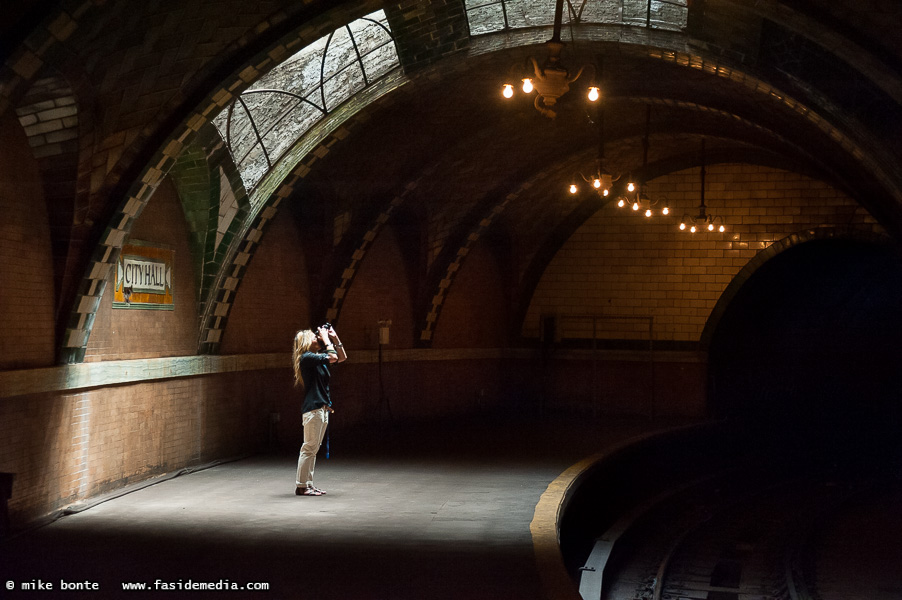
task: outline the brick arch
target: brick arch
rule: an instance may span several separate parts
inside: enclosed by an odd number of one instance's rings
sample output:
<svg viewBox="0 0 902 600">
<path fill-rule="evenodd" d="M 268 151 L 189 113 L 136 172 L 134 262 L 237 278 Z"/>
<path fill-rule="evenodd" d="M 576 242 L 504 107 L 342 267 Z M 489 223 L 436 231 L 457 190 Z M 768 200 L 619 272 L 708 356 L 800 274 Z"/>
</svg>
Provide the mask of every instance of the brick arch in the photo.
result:
<svg viewBox="0 0 902 600">
<path fill-rule="evenodd" d="M 584 151 L 545 169 L 532 177 L 510 193 L 500 193 L 495 196 L 501 199 L 483 206 L 481 213 L 469 219 L 474 225 L 457 237 L 459 244 L 444 251 L 444 264 L 437 264 L 430 282 L 432 293 L 428 295 L 424 314 L 420 321 L 419 344 L 428 346 L 445 300 L 465 259 L 473 245 L 482 238 L 508 205 L 516 201 L 543 179 L 556 176 L 563 170 L 576 170 L 577 166 L 589 163 L 594 154 L 589 151 Z M 583 223 L 611 201 L 590 193 L 564 217 L 542 241 L 537 250 L 528 257 L 529 262 L 519 282 L 519 301 L 516 307 L 512 327 L 515 332 L 521 328 L 535 290 L 545 269 L 560 248 Z M 709 164 L 739 160 L 753 164 L 777 166 L 774 157 L 763 152 L 739 150 L 722 154 L 715 160 L 708 160 Z M 649 164 L 646 176 L 651 179 L 698 164 L 698 156 L 693 152 L 677 161 Z M 693 105 L 685 108 L 704 111 L 703 107 Z M 641 169 L 633 174 L 640 175 Z"/>
<path fill-rule="evenodd" d="M 418 343 L 423 346 L 431 345 L 433 333 L 448 293 L 472 247 L 482 238 L 495 223 L 509 205 L 517 200 L 538 182 L 548 177 L 549 172 L 559 170 L 557 165 L 532 176 L 510 192 L 496 191 L 489 201 L 475 208 L 467 220 L 471 225 L 462 230 L 456 239 L 458 243 L 445 249 L 440 260 L 435 261 L 429 283 L 429 289 L 423 309 L 423 314 L 419 321 Z M 577 161 L 584 162 L 588 153 L 582 153 Z"/>
<path fill-rule="evenodd" d="M 793 112 L 800 119 L 809 123 L 840 147 L 860 164 L 865 166 L 873 176 L 898 201 L 902 201 L 902 179 L 896 175 L 893 164 L 882 156 L 879 141 L 848 133 L 832 122 L 828 117 L 843 122 L 840 110 L 822 98 L 823 106 L 817 106 L 815 111 L 807 104 L 785 93 L 775 86 L 751 74 L 736 68 L 725 62 L 709 59 L 704 56 L 683 51 L 669 51 L 654 47 L 637 45 L 629 48 L 627 52 L 637 52 L 647 57 L 686 68 L 697 70 L 738 83 L 751 94 L 767 98 Z"/>
<path fill-rule="evenodd" d="M 528 259 L 528 263 L 523 270 L 519 288 L 519 301 L 515 309 L 516 315 L 512 326 L 521 330 L 535 292 L 547 267 L 561 248 L 583 224 L 612 200 L 601 198 L 594 194 L 589 194 L 563 219 L 558 223 Z M 709 157 L 706 162 L 709 166 L 721 163 L 741 162 L 745 164 L 785 168 L 786 164 L 777 164 L 773 156 L 758 152 L 739 150 L 720 154 L 714 159 Z M 649 164 L 645 175 L 649 181 L 674 172 L 697 166 L 699 156 L 693 152 L 675 161 L 655 162 Z"/>
<path fill-rule="evenodd" d="M 346 266 L 342 268 L 338 283 L 336 284 L 330 297 L 331 304 L 326 311 L 327 319 L 331 321 L 338 321 L 345 296 L 358 272 L 359 265 L 384 227 L 389 224 L 396 211 L 403 207 L 404 203 L 422 180 L 432 177 L 441 165 L 434 162 L 417 180 L 409 182 L 404 188 L 387 202 L 368 226 L 346 258 L 341 262 Z"/>
<path fill-rule="evenodd" d="M 254 195 L 262 198 L 251 210 L 246 221 L 234 238 L 224 257 L 219 271 L 207 297 L 202 302 L 201 329 L 199 333 L 199 352 L 203 354 L 216 354 L 235 294 L 270 221 L 274 218 L 282 202 L 290 198 L 294 201 L 303 201 L 301 189 L 303 182 L 318 160 L 328 154 L 333 146 L 348 138 L 356 128 L 367 122 L 369 114 L 361 108 L 378 109 L 390 103 L 385 94 L 406 81 L 403 76 L 389 76 L 385 81 L 385 86 L 377 90 L 375 96 L 367 98 L 363 106 L 354 106 L 352 102 L 349 110 L 338 110 L 328 116 L 301 139 L 298 145 L 285 156 L 295 155 L 284 172 L 272 173 L 266 176 Z M 386 211 L 394 210 L 390 201 Z"/>
<path fill-rule="evenodd" d="M 77 292 L 65 333 L 61 341 L 62 362 L 80 362 L 83 358 L 94 317 L 105 287 L 105 281 L 135 220 L 154 191 L 171 168 L 178 156 L 199 130 L 239 93 L 264 72 L 291 55 L 292 49 L 304 43 L 314 41 L 331 19 L 345 23 L 353 11 L 340 7 L 305 23 L 240 66 L 188 114 L 156 151 L 125 194 L 98 240 Z M 269 184 L 260 187 L 260 200 L 230 247 L 208 297 L 202 300 L 198 348 L 201 353 L 216 352 L 229 307 L 249 261 L 265 230 L 282 200 L 290 195 L 300 179 L 306 176 L 318 158 L 329 152 L 330 146 L 347 138 L 362 110 L 385 101 L 386 97 L 404 88 L 408 78 L 402 75 L 387 80 L 377 89 L 364 92 L 347 106 L 347 113 L 337 114 L 319 125 L 295 146 L 293 160 L 282 165 Z M 625 51 L 700 70 L 716 77 L 729 77 L 768 101 L 783 103 L 814 124 L 876 173 L 878 179 L 897 193 L 898 187 L 880 161 L 862 149 L 863 145 L 845 134 L 806 106 L 749 74 L 711 59 L 683 52 L 682 36 L 660 36 L 654 32 L 644 32 L 650 40 L 638 39 L 637 45 Z M 504 35 L 502 44 L 490 48 L 476 49 L 474 54 L 492 52 L 536 43 L 528 36 Z M 466 71 L 466 58 L 457 59 L 449 59 L 442 63 L 441 74 Z M 418 71 L 417 77 L 435 76 L 440 71 L 435 66 Z M 375 2 L 354 3 L 361 13 Z M 660 41 L 660 46 L 647 45 L 649 40 Z M 613 38 L 602 44 L 619 41 Z M 248 43 L 244 39 L 238 48 Z"/>
<path fill-rule="evenodd" d="M 79 148 L 80 132 L 89 129 L 90 111 L 83 111 L 73 85 L 55 69 L 45 67 L 40 78 L 35 79 L 20 98 L 15 113 L 29 141 L 29 145 L 40 172 L 50 225 L 56 310 L 60 310 L 65 294 L 67 267 L 71 262 L 71 243 L 85 217 L 78 202 Z"/>
<path fill-rule="evenodd" d="M 78 28 L 80 21 L 89 21 L 94 15 L 93 10 L 104 5 L 106 0 L 64 0 L 53 12 L 44 19 L 39 27 L 34 30 L 0 66 L 0 80 L 7 82 L 0 94 L 0 114 L 18 104 L 22 95 L 26 93 L 31 83 L 40 72 L 49 58 L 59 51 L 60 44 L 68 40 Z"/>
<path fill-rule="evenodd" d="M 808 229 L 787 236 L 757 253 L 734 277 L 717 301 L 706 322 L 700 338 L 700 346 L 705 352 L 709 349 L 719 324 L 727 309 L 745 284 L 762 266 L 780 254 L 791 248 L 811 241 L 829 239 L 842 239 L 879 244 L 896 248 L 891 239 L 868 224 L 856 224 L 856 225 Z"/>
<path fill-rule="evenodd" d="M 250 209 L 249 199 L 239 173 L 218 132 L 212 124 L 207 124 L 181 153 L 172 168 L 170 174 L 177 188 L 191 236 L 191 248 L 196 270 L 198 297 L 205 299 L 213 278 L 218 271 L 228 247 L 244 221 Z"/>
<path fill-rule="evenodd" d="M 418 343 L 424 346 L 430 345 L 433 332 L 448 293 L 470 249 L 484 234 L 509 203 L 516 200 L 539 181 L 550 176 L 556 176 L 562 169 L 577 170 L 576 165 L 589 163 L 595 155 L 587 150 L 543 170 L 512 192 L 503 191 L 496 194 L 498 200 L 489 202 L 475 208 L 467 222 L 474 223 L 468 230 L 458 234 L 458 246 L 445 249 L 441 257 L 442 263 L 434 266 L 429 284 L 432 291 L 427 297 L 420 322 Z M 516 308 L 514 324 L 521 323 L 528 309 L 529 301 L 545 267 L 560 247 L 582 223 L 606 204 L 607 200 L 591 195 L 561 222 L 556 224 L 553 233 L 544 240 L 538 252 L 532 255 L 530 266 L 520 284 L 520 299 L 525 298 Z M 694 103 L 670 101 L 644 97 L 622 99 L 643 104 L 659 104 L 707 114 L 715 113 L 731 121 L 741 122 L 751 129 L 771 137 L 779 143 L 790 144 L 788 140 L 772 131 L 748 121 L 737 115 L 714 109 Z M 697 164 L 698 156 L 691 152 L 679 161 L 649 165 L 647 176 L 655 177 L 687 167 L 687 161 L 693 166 Z M 762 152 L 734 152 L 723 156 L 724 161 L 737 156 L 752 158 L 754 162 L 769 160 L 772 164 L 774 157 Z M 563 163 L 573 163 L 564 168 Z M 634 171 L 634 175 L 639 175 L 641 171 Z"/>
<path fill-rule="evenodd" d="M 366 92 L 373 95 L 361 99 L 361 104 L 353 107 L 354 112 L 350 114 L 334 114 L 317 127 L 292 150 L 286 153 L 288 167 L 284 167 L 277 175 L 259 186 L 263 199 L 257 212 L 252 215 L 225 260 L 210 294 L 205 300 L 199 336 L 199 352 L 204 353 L 215 353 L 227 320 L 229 308 L 243 276 L 265 232 L 266 224 L 271 220 L 282 201 L 292 196 L 318 160 L 328 154 L 333 146 L 346 140 L 361 123 L 366 122 L 368 113 L 394 103 L 393 94 L 413 94 L 408 78 L 399 76 L 386 82 L 385 89 Z M 774 88 L 742 72 L 718 66 L 718 62 L 696 57 L 693 62 L 686 61 L 686 66 L 702 65 L 702 70 L 716 76 L 735 73 L 752 91 L 759 91 L 770 100 L 783 100 L 784 96 L 774 94 Z M 439 74 L 458 73 L 466 70 L 466 57 L 445 59 L 441 70 L 436 67 L 420 68 L 416 78 L 428 79 Z M 494 40 L 495 45 L 488 50 L 476 48 L 475 53 L 479 54 L 535 44 L 535 40 L 527 36 L 506 35 L 500 45 Z M 429 319 L 438 318 L 441 302 L 428 305 L 419 331 L 420 343 L 428 344 Z M 353 277 L 353 270 L 348 278 L 342 277 L 334 291 L 328 313 L 337 315 L 340 310 L 342 290 L 346 290 Z M 645 45 L 639 42 L 636 53 L 666 60 L 674 53 Z M 438 282 L 439 293 L 432 296 L 433 301 L 443 295 L 441 285 L 448 277 L 439 277 Z M 448 264 L 447 269 L 459 268 L 460 264 L 455 254 Z M 672 44 L 672 36 L 662 36 L 659 41 L 666 47 Z M 837 129 L 832 128 L 833 137 L 846 138 Z M 358 262 L 352 255 L 348 262 L 352 266 Z M 696 109 L 708 111 L 708 107 L 693 105 Z M 228 97 L 222 101 L 223 107 L 232 97 Z M 466 253 L 466 249 L 458 248 L 457 251 Z M 375 223 L 371 229 L 376 229 L 380 226 Z"/>
<path fill-rule="evenodd" d="M 357 12 L 362 14 L 377 4 L 371 0 L 360 0 L 353 11 L 346 6 L 331 10 L 303 23 L 288 34 L 267 46 L 237 68 L 199 103 L 184 110 L 187 114 L 151 156 L 112 213 L 105 229 L 99 237 L 76 293 L 60 344 L 60 361 L 66 363 L 77 363 L 83 360 L 94 317 L 106 285 L 105 281 L 133 224 L 154 192 L 172 168 L 181 152 L 223 107 L 264 72 L 288 57 L 298 48 L 317 39 L 324 27 L 344 25 Z M 14 74 L 8 93 L 13 96 L 23 81 L 33 77 L 43 63 L 41 57 L 25 48 L 9 59 L 16 62 L 11 68 Z M 271 199 L 252 216 L 253 222 L 243 224 L 240 237 L 259 236 L 267 220 L 271 218 L 280 198 Z M 54 45 L 70 36 L 79 25 L 66 14 L 57 20 L 68 24 L 64 29 L 67 35 L 54 37 Z M 288 15 L 279 12 L 253 34 L 261 35 L 287 19 Z M 204 312 L 204 322 L 217 319 L 217 306 L 207 301 Z M 233 43 L 231 49 L 238 50 L 250 45 L 250 33 Z M 335 131 L 320 127 L 318 140 L 329 138 Z M 0 98 L 0 111 L 9 108 L 9 98 Z M 237 245 L 229 251 L 232 256 L 241 254 Z M 223 278 L 220 273 L 219 280 L 226 280 L 225 286 L 233 285 L 228 277 Z M 90 11 L 84 11 L 79 18 L 88 19 Z M 206 340 L 200 339 L 202 352 Z M 94 4 L 101 5 L 102 1 L 96 0 Z"/>
</svg>

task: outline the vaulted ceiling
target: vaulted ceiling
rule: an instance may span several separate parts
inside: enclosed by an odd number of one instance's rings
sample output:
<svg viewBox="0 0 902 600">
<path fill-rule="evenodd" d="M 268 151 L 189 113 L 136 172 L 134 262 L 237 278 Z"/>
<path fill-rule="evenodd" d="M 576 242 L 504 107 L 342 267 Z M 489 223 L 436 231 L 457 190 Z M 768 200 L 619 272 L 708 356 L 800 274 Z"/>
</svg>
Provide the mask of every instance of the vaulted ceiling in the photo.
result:
<svg viewBox="0 0 902 600">
<path fill-rule="evenodd" d="M 343 286 L 367 239 L 387 218 L 420 222 L 418 246 L 426 248 L 419 294 L 424 329 L 429 299 L 454 270 L 455 256 L 474 236 L 503 235 L 517 252 L 515 286 L 528 289 L 530 277 L 578 224 L 600 206 L 600 199 L 564 193 L 573 176 L 593 170 L 601 139 L 598 108 L 586 106 L 576 91 L 564 96 L 556 120 L 541 116 L 526 99 L 502 100 L 499 87 L 512 65 L 544 56 L 550 28 L 470 37 L 458 27 L 466 22 L 462 1 L 384 3 L 372 1 L 318 2 L 203 0 L 114 3 L 86 0 L 34 1 L 17 3 L 0 21 L 3 59 L 1 111 L 12 111 L 41 101 L 38 82 L 59 79 L 78 100 L 78 146 L 46 168 L 69 169 L 74 203 L 64 209 L 75 217 L 54 251 L 67 267 L 59 276 L 60 322 L 71 349 L 83 346 L 87 306 L 111 253 L 126 233 L 135 208 L 172 168 L 179 154 L 230 100 L 278 62 L 299 39 L 311 40 L 350 20 L 382 8 L 406 25 L 392 29 L 400 48 L 402 72 L 386 88 L 331 116 L 327 127 L 304 140 L 293 165 L 270 180 L 259 211 L 247 211 L 247 221 L 235 229 L 229 256 L 222 256 L 203 299 L 206 332 L 199 333 L 204 351 L 216 351 L 210 322 L 229 287 L 231 257 L 248 251 L 247 235 L 265 231 L 266 207 L 279 207 L 282 198 L 314 237 L 332 236 L 335 216 L 347 215 L 346 231 L 319 290 L 322 306 L 340 309 L 334 290 Z M 741 162 L 778 166 L 824 180 L 862 203 L 894 236 L 902 232 L 902 110 L 902 11 L 893 0 L 842 2 L 823 0 L 764 1 L 692 0 L 687 27 L 681 32 L 612 26 L 577 27 L 564 55 L 569 65 L 595 64 L 603 76 L 604 159 L 612 171 L 653 177 L 699 165 L 702 139 L 706 144 L 705 162 Z M 645 172 L 642 140 L 648 116 L 649 148 Z M 433 45 L 423 42 L 423 30 L 432 31 Z"/>
</svg>

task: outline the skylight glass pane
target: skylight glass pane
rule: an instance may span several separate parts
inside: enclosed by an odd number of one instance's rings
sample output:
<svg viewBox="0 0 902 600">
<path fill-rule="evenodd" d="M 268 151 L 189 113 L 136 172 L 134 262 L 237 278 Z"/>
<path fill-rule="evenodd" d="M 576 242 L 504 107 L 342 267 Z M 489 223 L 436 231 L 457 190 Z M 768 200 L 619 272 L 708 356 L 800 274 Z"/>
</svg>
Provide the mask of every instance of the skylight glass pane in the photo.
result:
<svg viewBox="0 0 902 600">
<path fill-rule="evenodd" d="M 269 72 L 252 86 L 249 90 L 264 89 L 279 89 L 305 96 L 312 90 L 320 85 L 322 55 L 325 48 L 328 36 L 324 36 L 304 48 Z"/>
<path fill-rule="evenodd" d="M 314 125 L 333 109 L 366 86 L 399 66 L 397 50 L 390 33 L 385 12 L 380 10 L 335 30 L 332 35 L 326 35 L 303 48 L 255 82 L 240 98 L 248 106 L 249 116 L 239 102 L 235 102 L 229 131 L 227 108 L 214 119 L 214 123 L 228 144 L 246 187 L 249 191 L 264 177 L 270 168 Z M 271 161 L 267 161 L 257 135 L 261 138 Z"/>
<path fill-rule="evenodd" d="M 685 0 L 681 3 L 672 1 L 668 2 L 664 2 L 657 0 L 652 0 L 652 26 L 661 28 L 678 30 L 686 26 L 688 9 L 685 5 Z"/>
<path fill-rule="evenodd" d="M 374 13 L 362 19 L 355 21 L 348 26 L 362 56 L 375 50 L 380 46 L 390 43 L 392 40 L 387 30 L 388 26 L 387 19 L 383 16 L 381 20 L 377 18 L 380 13 Z M 371 19 L 381 22 L 381 26 L 368 19 Z"/>
<path fill-rule="evenodd" d="M 506 26 L 512 29 L 553 25 L 556 0 L 502 0 L 496 3 L 490 3 L 483 0 L 466 0 L 466 8 L 470 31 L 472 36 L 505 30 L 504 12 L 506 11 L 507 21 Z M 561 22 L 565 27 L 572 23 L 625 24 L 635 26 L 647 26 L 649 0 L 573 0 L 565 4 Z M 688 0 L 651 0 L 651 27 L 678 30 L 686 26 Z"/>
<path fill-rule="evenodd" d="M 247 190 L 256 185 L 269 169 L 261 147 L 257 144 L 251 151 L 245 160 L 240 162 L 238 166 L 241 173 L 242 180 Z"/>
<path fill-rule="evenodd" d="M 322 112 L 306 103 L 295 104 L 294 110 L 280 123 L 278 127 L 267 133 L 264 137 L 264 142 L 271 159 L 274 163 L 289 149 L 300 136 L 322 118 Z"/>
<path fill-rule="evenodd" d="M 581 23 L 595 23 L 620 24 L 620 2 L 614 2 L 606 1 L 602 2 L 590 1 L 582 8 L 582 12 L 579 15 Z M 563 19 L 564 23 L 569 23 L 569 19 L 574 18 L 567 13 Z M 574 3 L 574 9 L 579 13 L 580 7 L 577 3 Z"/>
<path fill-rule="evenodd" d="M 323 72 L 323 80 L 327 80 L 345 68 L 350 64 L 357 61 L 357 54 L 353 46 L 352 39 L 347 29 L 343 27 L 335 31 L 333 36 L 328 45 L 326 57 Z"/>
<path fill-rule="evenodd" d="M 324 83 L 327 107 L 330 111 L 352 95 L 365 87 L 363 75 L 358 63 L 354 64 L 334 76 Z"/>
<path fill-rule="evenodd" d="M 399 61 L 395 45 L 392 43 L 376 49 L 363 57 L 363 63 L 367 79 L 371 82 L 385 74 L 396 67 Z"/>
<path fill-rule="evenodd" d="M 502 5 L 500 3 L 492 5 L 474 9 L 468 12 L 468 16 L 470 31 L 471 35 L 477 35 L 504 30 L 505 24 Z"/>
<path fill-rule="evenodd" d="M 509 0 L 505 2 L 509 28 L 519 28 L 541 26 L 554 23 L 555 0 Z"/>
<path fill-rule="evenodd" d="M 225 122 L 228 116 L 228 111 L 223 111 L 214 122 L 225 140 L 227 130 L 227 126 L 231 128 L 228 131 L 231 137 L 231 147 L 234 158 L 238 159 L 248 153 L 253 145 L 257 143 L 250 121 L 246 112 L 240 103 L 236 103 L 232 114 L 230 126 Z"/>
<path fill-rule="evenodd" d="M 623 0 L 623 23 L 627 24 L 644 26 L 646 21 L 647 5 L 647 0 Z"/>
<path fill-rule="evenodd" d="M 262 136 L 272 129 L 279 129 L 287 117 L 297 106 L 301 101 L 295 97 L 285 94 L 275 92 L 271 93 L 260 93 L 243 96 L 245 101 L 249 108 L 258 132 Z"/>
</svg>

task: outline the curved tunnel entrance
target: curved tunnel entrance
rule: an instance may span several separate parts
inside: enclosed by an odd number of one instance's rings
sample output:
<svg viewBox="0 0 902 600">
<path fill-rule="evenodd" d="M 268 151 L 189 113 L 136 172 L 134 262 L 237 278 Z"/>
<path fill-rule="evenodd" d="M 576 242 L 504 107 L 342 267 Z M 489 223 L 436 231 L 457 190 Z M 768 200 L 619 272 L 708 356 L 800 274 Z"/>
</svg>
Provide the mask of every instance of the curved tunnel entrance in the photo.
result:
<svg viewBox="0 0 902 600">
<path fill-rule="evenodd" d="M 827 451 L 834 457 L 865 459 L 898 456 L 902 373 L 902 265 L 898 251 L 876 243 L 844 239 L 811 240 L 782 252 L 756 271 L 733 299 L 716 328 L 709 350 L 711 408 L 716 416 L 740 422 L 757 442 L 774 445 L 781 450 L 794 448 L 809 452 Z"/>
</svg>

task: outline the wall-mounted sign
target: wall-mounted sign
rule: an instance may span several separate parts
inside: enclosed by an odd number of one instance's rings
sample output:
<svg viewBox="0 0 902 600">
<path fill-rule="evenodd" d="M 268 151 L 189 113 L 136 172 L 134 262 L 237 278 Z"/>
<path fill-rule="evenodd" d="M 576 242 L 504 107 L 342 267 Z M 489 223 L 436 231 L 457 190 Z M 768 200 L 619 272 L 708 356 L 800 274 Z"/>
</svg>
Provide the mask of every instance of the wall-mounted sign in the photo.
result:
<svg viewBox="0 0 902 600">
<path fill-rule="evenodd" d="M 124 245 L 117 264 L 113 303 L 113 308 L 174 310 L 172 283 L 172 277 L 174 257 L 174 250 L 147 245 L 134 241 L 130 244 Z"/>
</svg>

